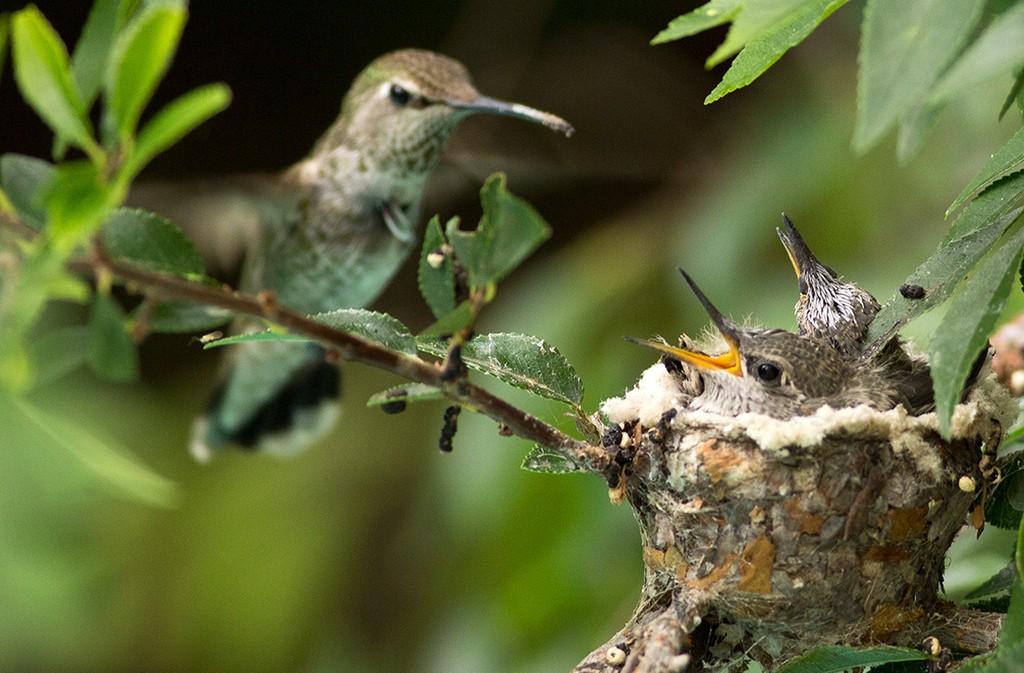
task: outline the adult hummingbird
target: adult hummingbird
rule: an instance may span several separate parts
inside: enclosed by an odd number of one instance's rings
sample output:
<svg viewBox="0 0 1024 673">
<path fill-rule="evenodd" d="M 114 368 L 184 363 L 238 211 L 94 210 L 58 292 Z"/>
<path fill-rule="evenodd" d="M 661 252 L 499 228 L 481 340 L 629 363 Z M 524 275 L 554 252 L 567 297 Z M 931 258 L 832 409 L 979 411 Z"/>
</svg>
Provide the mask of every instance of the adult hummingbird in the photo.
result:
<svg viewBox="0 0 1024 673">
<path fill-rule="evenodd" d="M 419 233 L 420 205 L 426 182 L 452 132 L 463 119 L 477 113 L 504 115 L 538 123 L 570 136 L 573 127 L 559 117 L 518 104 L 487 98 L 476 90 L 464 65 L 452 59 L 429 51 L 406 49 L 378 57 L 357 76 L 343 100 L 340 115 L 307 156 L 259 194 L 260 222 L 243 264 L 240 289 L 248 293 L 271 290 L 282 305 L 310 314 L 344 308 L 362 308 L 377 298 L 414 248 Z M 296 453 L 331 428 L 339 410 L 340 374 L 320 346 L 285 342 L 247 342 L 233 348 L 223 381 L 205 412 L 193 425 L 191 453 L 202 461 L 228 443 L 285 456 Z M 255 320 L 241 320 L 235 331 L 263 329 Z"/>
<path fill-rule="evenodd" d="M 882 410 L 891 408 L 898 403 L 896 390 L 871 363 L 843 356 L 824 341 L 782 330 L 744 327 L 724 317 L 686 273 L 680 270 L 727 345 L 728 351 L 718 355 L 708 355 L 654 341 L 634 339 L 630 340 L 657 350 L 702 370 L 703 392 L 691 401 L 690 409 L 726 415 L 753 412 L 783 419 L 813 413 L 815 409 L 827 405 L 838 409 L 863 404 Z"/>
</svg>

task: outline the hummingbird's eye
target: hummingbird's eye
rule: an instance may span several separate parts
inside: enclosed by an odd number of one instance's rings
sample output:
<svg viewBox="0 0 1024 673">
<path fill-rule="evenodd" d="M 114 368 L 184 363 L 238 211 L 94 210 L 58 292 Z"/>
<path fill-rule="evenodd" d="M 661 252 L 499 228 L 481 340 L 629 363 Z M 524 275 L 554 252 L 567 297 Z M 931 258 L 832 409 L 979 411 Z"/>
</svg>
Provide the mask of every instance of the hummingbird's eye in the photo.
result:
<svg viewBox="0 0 1024 673">
<path fill-rule="evenodd" d="M 755 375 L 760 382 L 767 385 L 778 385 L 781 378 L 781 370 L 778 365 L 770 362 L 760 362 L 755 368 Z"/>
<path fill-rule="evenodd" d="M 388 92 L 388 95 L 392 103 L 397 107 L 403 107 L 409 103 L 413 95 L 405 88 L 398 84 L 392 84 Z"/>
</svg>

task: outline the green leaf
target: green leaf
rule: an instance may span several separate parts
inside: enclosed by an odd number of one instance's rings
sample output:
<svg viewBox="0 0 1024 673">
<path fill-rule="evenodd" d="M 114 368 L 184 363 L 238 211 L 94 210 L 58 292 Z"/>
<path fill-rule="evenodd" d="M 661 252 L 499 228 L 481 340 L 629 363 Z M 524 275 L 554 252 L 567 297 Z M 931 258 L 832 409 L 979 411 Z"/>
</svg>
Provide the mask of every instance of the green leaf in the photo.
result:
<svg viewBox="0 0 1024 673">
<path fill-rule="evenodd" d="M 761 39 L 777 30 L 791 20 L 794 14 L 802 12 L 807 4 L 816 0 L 744 0 L 742 8 L 735 17 L 725 40 L 708 59 L 706 67 L 711 68 L 739 52 L 750 42 Z"/>
<path fill-rule="evenodd" d="M 390 349 L 412 355 L 416 354 L 416 340 L 405 326 L 392 316 L 363 309 L 343 309 L 311 315 L 312 319 L 335 328 L 366 339 Z M 290 341 L 311 342 L 316 340 L 303 335 L 277 331 L 266 331 L 235 335 L 204 344 L 205 349 L 253 341 Z"/>
<path fill-rule="evenodd" d="M 468 301 L 463 301 L 450 312 L 442 316 L 434 323 L 422 331 L 417 338 L 421 340 L 431 340 L 451 336 L 469 324 L 473 317 L 472 304 Z"/>
<path fill-rule="evenodd" d="M 202 348 L 206 349 L 251 342 L 276 341 L 295 342 L 314 342 L 315 340 L 304 335 L 290 333 L 286 332 L 269 330 L 258 332 L 250 332 L 229 336 L 204 343 Z"/>
<path fill-rule="evenodd" d="M 81 96 L 71 72 L 69 58 L 65 46 L 57 34 L 37 8 L 30 6 L 13 15 L 11 28 L 13 61 L 15 77 L 23 96 L 41 118 L 57 133 L 88 153 L 96 163 L 102 163 L 102 153 L 92 136 L 92 131 Z"/>
<path fill-rule="evenodd" d="M 125 313 L 109 294 L 98 293 L 95 298 L 90 323 L 89 364 L 94 373 L 103 378 L 117 382 L 127 382 L 138 378 L 139 368 L 137 348 L 126 328 Z"/>
<path fill-rule="evenodd" d="M 82 324 L 49 330 L 28 342 L 30 358 L 33 364 L 32 387 L 40 387 L 55 381 L 88 361 L 91 341 L 90 329 Z"/>
<path fill-rule="evenodd" d="M 177 226 L 157 214 L 138 209 L 121 208 L 114 211 L 102 226 L 101 237 L 104 246 L 113 256 L 127 259 L 134 263 L 156 271 L 185 275 L 203 275 L 204 267 L 202 257 L 194 245 Z"/>
<path fill-rule="evenodd" d="M 172 507 L 177 503 L 179 495 L 175 484 L 146 467 L 125 451 L 100 440 L 83 428 L 56 415 L 43 410 L 7 393 L 0 387 L 0 417 L 6 432 L 25 439 L 27 446 L 19 441 L 18 446 L 31 451 L 53 447 L 59 448 L 83 467 L 95 479 L 105 485 L 114 487 L 121 494 L 134 500 L 160 507 Z"/>
<path fill-rule="evenodd" d="M 1011 561 L 1002 569 L 964 597 L 964 601 L 969 604 L 983 601 L 988 602 L 998 599 L 1008 599 L 1013 585 L 1016 581 L 1018 576 L 1015 562 Z"/>
<path fill-rule="evenodd" d="M 779 668 L 775 669 L 775 673 L 836 673 L 857 667 L 878 665 L 884 663 L 927 660 L 927 656 L 924 652 L 914 649 L 881 646 L 858 648 L 843 646 L 823 646 L 815 648 L 807 653 L 789 661 Z"/>
<path fill-rule="evenodd" d="M 561 474 L 580 471 L 580 467 L 569 456 L 538 445 L 535 445 L 528 455 L 524 458 L 521 468 L 528 471 L 540 473 Z"/>
<path fill-rule="evenodd" d="M 362 309 L 341 309 L 309 316 L 313 319 L 340 330 L 354 334 L 393 350 L 412 355 L 417 353 L 416 340 L 405 325 L 390 315 Z"/>
<path fill-rule="evenodd" d="M 185 300 L 160 301 L 147 318 L 147 324 L 150 330 L 157 332 L 180 333 L 204 332 L 220 326 L 231 320 L 234 314 L 225 310 Z"/>
<path fill-rule="evenodd" d="M 1015 74 L 1014 82 L 1000 110 L 998 117 L 1000 122 L 1008 110 L 1016 103 L 1019 109 L 1024 109 L 1024 67 L 1020 67 Z"/>
<path fill-rule="evenodd" d="M 985 520 L 995 526 L 1006 529 L 1015 529 L 1020 525 L 1021 515 L 1024 510 L 1024 452 L 1016 451 L 1000 461 L 1001 479 L 985 502 Z"/>
<path fill-rule="evenodd" d="M 939 117 L 940 109 L 926 105 L 915 105 L 900 119 L 897 143 L 897 156 L 900 162 L 907 163 L 920 148 Z"/>
<path fill-rule="evenodd" d="M 497 173 L 488 178 L 481 190 L 483 215 L 476 230 L 471 232 L 458 230 L 455 222 L 448 222 L 446 233 L 458 259 L 467 269 L 470 284 L 475 287 L 481 287 L 498 281 L 515 268 L 551 235 L 550 228 L 531 205 L 507 191 L 505 174 Z"/>
<path fill-rule="evenodd" d="M 1024 164 L 1024 128 L 1017 131 L 1005 145 L 996 152 L 977 175 L 967 185 L 947 209 L 946 216 L 956 209 L 974 194 L 983 190 L 1001 178 L 1021 169 Z"/>
<path fill-rule="evenodd" d="M 883 345 L 907 322 L 945 301 L 967 275 L 994 246 L 1008 227 L 1013 223 L 1024 209 L 1018 208 L 999 219 L 940 246 L 939 250 L 916 269 L 906 280 L 907 284 L 918 285 L 925 289 L 925 296 L 921 299 L 907 299 L 897 291 L 884 305 L 871 324 L 864 341 L 870 345 L 868 350 L 873 351 Z M 976 207 L 990 213 L 990 203 L 979 198 L 961 215 L 961 219 L 969 216 L 973 218 L 975 213 L 967 213 Z"/>
<path fill-rule="evenodd" d="M 1024 4 L 1017 3 L 995 17 L 979 36 L 953 64 L 932 91 L 930 100 L 934 103 L 944 102 L 962 93 L 968 89 L 998 76 L 1009 74 L 1024 64 Z"/>
<path fill-rule="evenodd" d="M 860 54 L 861 69 L 858 87 L 857 116 L 853 145 L 859 152 L 866 151 L 915 105 L 922 101 L 945 68 L 957 56 L 981 18 L 985 3 L 981 0 L 869 0 L 865 9 Z"/>
<path fill-rule="evenodd" d="M 477 336 L 462 345 L 462 359 L 469 367 L 495 377 L 515 387 L 577 407 L 583 398 L 583 384 L 573 368 L 555 347 L 536 337 L 519 334 L 496 333 Z M 438 357 L 444 357 L 448 348 L 436 341 L 420 340 L 419 345 L 422 350 Z"/>
<path fill-rule="evenodd" d="M 18 214 L 29 224 L 41 229 L 47 220 L 44 197 L 49 189 L 55 174 L 54 166 L 46 161 L 19 154 L 5 154 L 0 159 L 0 185 Z"/>
<path fill-rule="evenodd" d="M 940 433 L 945 437 L 949 437 L 951 417 L 975 358 L 988 343 L 988 339 L 1005 304 L 1024 255 L 1024 226 L 1020 228 L 980 264 L 964 286 L 953 295 L 946 314 L 931 340 L 929 352 Z"/>
<path fill-rule="evenodd" d="M 418 267 L 418 281 L 421 294 L 436 318 L 440 318 L 455 309 L 455 283 L 453 265 L 450 256 L 438 252 L 446 242 L 438 217 L 434 216 L 427 224 Z M 458 218 L 449 219 L 448 227 L 458 227 Z"/>
<path fill-rule="evenodd" d="M 95 0 L 74 50 L 71 61 L 73 73 L 83 100 L 85 109 L 88 109 L 95 100 L 101 87 L 110 52 L 120 26 L 120 11 L 122 0 Z"/>
<path fill-rule="evenodd" d="M 158 111 L 143 127 L 139 133 L 134 147 L 126 161 L 122 170 L 128 181 L 136 175 L 156 156 L 179 141 L 198 126 L 230 105 L 231 95 L 230 89 L 222 84 L 211 84 L 193 90 L 174 100 Z"/>
<path fill-rule="evenodd" d="M 751 83 L 779 59 L 785 52 L 802 41 L 824 20 L 849 0 L 803 0 L 795 3 L 791 0 L 779 3 L 778 11 L 785 9 L 790 11 L 760 36 L 748 41 L 734 60 L 721 81 L 706 98 L 704 103 L 709 104 L 730 93 Z M 709 60 L 709 66 L 732 54 L 729 46 L 743 19 L 751 13 L 752 7 L 748 6 L 741 12 L 726 41 Z"/>
<path fill-rule="evenodd" d="M 671 21 L 668 27 L 659 32 L 650 44 L 659 44 L 687 37 L 734 20 L 741 9 L 744 0 L 712 0 L 706 4 L 694 10 Z"/>
<path fill-rule="evenodd" d="M 426 401 L 445 399 L 445 395 L 435 387 L 420 383 L 410 383 L 386 389 L 371 396 L 366 403 L 367 407 L 373 407 L 399 403 L 404 404 L 411 402 Z"/>
<path fill-rule="evenodd" d="M 49 220 L 52 239 L 59 248 L 66 251 L 78 245 L 98 231 L 109 213 L 116 196 L 112 187 L 103 181 L 95 165 L 87 161 L 75 161 L 61 164 L 55 169 L 55 176 L 45 196 L 49 206 Z"/>
<path fill-rule="evenodd" d="M 1024 199 L 1024 172 L 1019 172 L 998 180 L 987 188 L 964 209 L 944 236 L 942 245 L 946 245 L 951 241 L 990 224 L 1005 216 L 1021 206 Z"/>
<path fill-rule="evenodd" d="M 121 141 L 125 144 L 133 136 L 142 112 L 169 66 L 177 46 L 188 13 L 181 2 L 165 2 L 147 4 L 119 35 L 114 48 L 107 77 L 108 106 L 115 122 Z"/>
</svg>

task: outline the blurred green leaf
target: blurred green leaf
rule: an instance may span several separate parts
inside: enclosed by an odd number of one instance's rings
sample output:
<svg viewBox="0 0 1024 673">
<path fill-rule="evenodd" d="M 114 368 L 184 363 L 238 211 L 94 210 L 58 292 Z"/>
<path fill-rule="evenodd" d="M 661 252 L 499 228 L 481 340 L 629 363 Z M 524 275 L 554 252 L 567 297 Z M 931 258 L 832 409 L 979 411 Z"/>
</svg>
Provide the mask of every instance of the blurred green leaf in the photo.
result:
<svg viewBox="0 0 1024 673">
<path fill-rule="evenodd" d="M 90 328 L 81 324 L 47 330 L 28 342 L 29 352 L 33 367 L 32 387 L 44 386 L 55 381 L 88 361 L 91 344 Z"/>
<path fill-rule="evenodd" d="M 450 336 L 461 330 L 473 320 L 473 309 L 470 301 L 463 301 L 450 312 L 442 316 L 435 322 L 422 331 L 417 338 L 421 340 L 432 340 Z"/>
<path fill-rule="evenodd" d="M 0 184 L 14 208 L 24 221 L 38 229 L 42 228 L 46 221 L 46 205 L 43 199 L 52 182 L 55 172 L 54 165 L 40 159 L 18 154 L 4 154 L 0 159 Z"/>
<path fill-rule="evenodd" d="M 988 339 L 1005 304 L 1024 255 L 1024 227 L 1020 227 L 982 262 L 964 285 L 953 296 L 949 303 L 948 310 L 928 345 L 940 432 L 948 438 L 953 409 L 958 402 L 965 382 L 976 357 L 987 345 Z"/>
<path fill-rule="evenodd" d="M 884 0 L 869 0 L 865 10 L 861 43 L 857 114 L 853 145 L 860 152 L 866 151 L 915 105 L 922 101 L 945 68 L 957 56 L 981 18 L 985 3 L 980 0 L 906 0 L 899 2 Z"/>
<path fill-rule="evenodd" d="M 1016 103 L 1019 109 L 1024 110 L 1024 67 L 1020 67 L 1016 72 L 1014 78 L 1014 82 L 1000 110 L 998 118 L 1001 121 L 1008 110 Z"/>
<path fill-rule="evenodd" d="M 49 444 L 63 449 L 101 482 L 114 487 L 124 495 L 134 500 L 161 507 L 173 507 L 178 499 L 178 491 L 174 483 L 152 471 L 138 462 L 125 451 L 101 441 L 82 427 L 32 405 L 0 389 L 0 417 L 7 428 L 9 423 L 28 427 L 28 431 L 20 434 L 31 437 L 36 442 Z"/>
<path fill-rule="evenodd" d="M 528 455 L 523 460 L 521 468 L 528 471 L 540 473 L 561 474 L 579 471 L 579 467 L 569 456 L 538 445 L 535 445 Z"/>
<path fill-rule="evenodd" d="M 937 83 L 930 97 L 931 102 L 942 102 L 950 99 L 970 88 L 998 76 L 1010 74 L 1024 64 L 1024 4 L 1017 3 L 996 16 L 972 44 L 966 48 L 962 54 Z"/>
<path fill-rule="evenodd" d="M 73 77 L 66 47 L 43 15 L 33 5 L 13 15 L 11 29 L 15 78 L 25 99 L 42 119 L 57 133 L 88 153 L 95 163 L 102 163 L 102 153 L 92 136 L 92 131 L 81 96 Z"/>
<path fill-rule="evenodd" d="M 51 240 L 64 252 L 80 244 L 87 238 L 97 232 L 110 211 L 116 196 L 113 189 L 103 181 L 95 165 L 87 161 L 74 161 L 60 164 L 56 168 L 54 177 L 45 195 L 48 205 Z"/>
<path fill-rule="evenodd" d="M 94 300 L 90 323 L 89 363 L 93 372 L 102 378 L 117 382 L 126 382 L 138 379 L 139 367 L 137 348 L 126 327 L 126 319 L 124 311 L 109 294 L 97 293 Z"/>
<path fill-rule="evenodd" d="M 519 334 L 496 333 L 476 336 L 462 346 L 462 359 L 469 367 L 495 377 L 515 387 L 577 407 L 583 398 L 583 383 L 573 368 L 555 347 L 536 337 Z M 422 350 L 438 357 L 444 357 L 447 351 L 446 345 L 435 341 L 420 340 L 419 344 Z"/>
<path fill-rule="evenodd" d="M 741 10 L 744 0 L 712 0 L 706 4 L 694 10 L 671 21 L 669 25 L 654 37 L 651 44 L 659 44 L 687 37 L 734 20 L 737 14 Z"/>
<path fill-rule="evenodd" d="M 436 400 L 445 398 L 444 394 L 435 387 L 420 383 L 410 383 L 392 387 L 371 396 L 367 401 L 367 407 L 383 406 L 389 404 Z"/>
<path fill-rule="evenodd" d="M 967 185 L 947 209 L 946 216 L 955 210 L 974 194 L 983 190 L 999 179 L 1021 169 L 1024 164 L 1024 128 L 1017 131 L 1004 146 L 995 153 L 978 174 Z"/>
<path fill-rule="evenodd" d="M 770 2 L 748 3 L 735 21 L 726 41 L 709 59 L 708 64 L 713 65 L 725 59 L 742 45 L 742 50 L 736 57 L 721 81 L 706 98 L 704 103 L 709 104 L 730 93 L 751 83 L 780 58 L 788 50 L 802 41 L 823 21 L 849 0 L 787 0 L 780 2 Z M 765 19 L 765 23 L 749 27 L 750 37 L 742 30 L 747 16 L 755 14 L 755 9 L 770 8 L 770 11 L 757 13 L 759 20 Z M 742 33 L 743 37 L 733 38 Z"/>
<path fill-rule="evenodd" d="M 897 291 L 884 305 L 871 324 L 865 339 L 872 351 L 884 344 L 906 323 L 943 302 L 952 294 L 959 284 L 994 246 L 1006 230 L 1020 215 L 1023 209 L 1018 208 L 999 219 L 940 246 L 939 250 L 916 269 L 906 280 L 907 284 L 918 285 L 925 289 L 925 296 L 921 299 L 908 299 Z M 990 213 L 990 201 L 981 202 L 984 196 L 972 202 L 960 219 L 976 214 L 968 211 L 976 208 Z"/>
<path fill-rule="evenodd" d="M 121 141 L 126 144 L 135 132 L 142 112 L 169 66 L 175 52 L 187 15 L 184 5 L 180 2 L 165 1 L 146 5 L 129 23 L 118 37 L 113 52 L 107 77 L 108 106 L 115 122 Z"/>
<path fill-rule="evenodd" d="M 230 104 L 231 93 L 227 86 L 220 84 L 210 84 L 193 90 L 174 100 L 158 111 L 143 127 L 139 133 L 134 147 L 126 161 L 123 170 L 126 179 L 131 179 L 141 171 L 143 167 L 157 155 L 176 143 L 186 135 L 208 119 L 225 109 Z"/>
<path fill-rule="evenodd" d="M 200 254 L 194 245 L 177 226 L 157 214 L 138 209 L 116 209 L 104 223 L 101 232 L 102 243 L 113 256 L 123 258 L 152 270 L 182 275 L 203 275 L 204 264 Z"/>
<path fill-rule="evenodd" d="M 74 50 L 71 60 L 73 73 L 83 100 L 84 108 L 89 109 L 96 98 L 102 85 L 110 51 L 116 39 L 119 23 L 122 0 L 94 0 L 93 4 Z"/>
<path fill-rule="evenodd" d="M 825 646 L 815 648 L 809 652 L 789 661 L 779 668 L 775 669 L 775 673 L 839 673 L 853 668 L 894 662 L 927 660 L 927 655 L 923 652 L 915 649 L 881 646 L 858 648 L 843 646 Z"/>
<path fill-rule="evenodd" d="M 937 108 L 923 104 L 913 106 L 900 120 L 897 141 L 897 157 L 901 163 L 906 163 L 918 151 L 937 120 L 941 111 Z"/>
<path fill-rule="evenodd" d="M 391 349 L 415 356 L 417 351 L 415 338 L 404 324 L 390 315 L 363 309 L 342 309 L 313 315 L 312 319 L 330 326 L 362 337 Z"/>
<path fill-rule="evenodd" d="M 150 330 L 157 332 L 180 333 L 190 333 L 206 331 L 216 328 L 231 320 L 233 314 L 225 310 L 185 300 L 169 300 L 160 302 L 148 316 L 146 321 Z"/>
<path fill-rule="evenodd" d="M 476 230 L 471 232 L 458 230 L 455 222 L 448 222 L 446 233 L 457 259 L 466 267 L 471 286 L 478 287 L 497 282 L 515 268 L 551 235 L 550 228 L 530 204 L 510 193 L 506 188 L 505 174 L 497 173 L 490 176 L 481 189 L 481 201 L 483 208 L 483 215 Z"/>
<path fill-rule="evenodd" d="M 1021 515 L 1024 510 L 1024 452 L 1016 451 L 1002 460 L 1000 465 L 1001 479 L 985 502 L 985 521 L 995 526 L 1007 529 L 1015 529 L 1019 526 Z"/>
<path fill-rule="evenodd" d="M 436 214 L 427 224 L 418 267 L 418 281 L 421 294 L 436 318 L 440 318 L 455 309 L 455 283 L 453 265 L 449 255 L 439 255 L 438 250 L 447 242 Z M 447 227 L 458 227 L 458 218 L 453 218 L 448 222 Z"/>
</svg>

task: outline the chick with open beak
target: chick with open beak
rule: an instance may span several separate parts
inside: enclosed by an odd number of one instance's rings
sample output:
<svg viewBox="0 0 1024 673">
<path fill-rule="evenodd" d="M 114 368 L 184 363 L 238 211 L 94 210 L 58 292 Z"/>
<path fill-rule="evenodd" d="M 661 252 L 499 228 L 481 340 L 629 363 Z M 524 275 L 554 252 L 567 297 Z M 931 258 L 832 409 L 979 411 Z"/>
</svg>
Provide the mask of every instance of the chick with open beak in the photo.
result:
<svg viewBox="0 0 1024 673">
<path fill-rule="evenodd" d="M 780 418 L 809 414 L 826 405 L 836 408 L 850 407 L 864 404 L 882 410 L 895 406 L 895 392 L 875 368 L 858 359 L 845 357 L 824 341 L 782 330 L 744 327 L 724 317 L 686 273 L 680 270 L 729 348 L 724 354 L 708 355 L 654 341 L 629 338 L 633 342 L 652 348 L 699 369 L 704 383 L 703 392 L 692 400 L 689 409 L 725 415 L 753 412 Z"/>
</svg>

